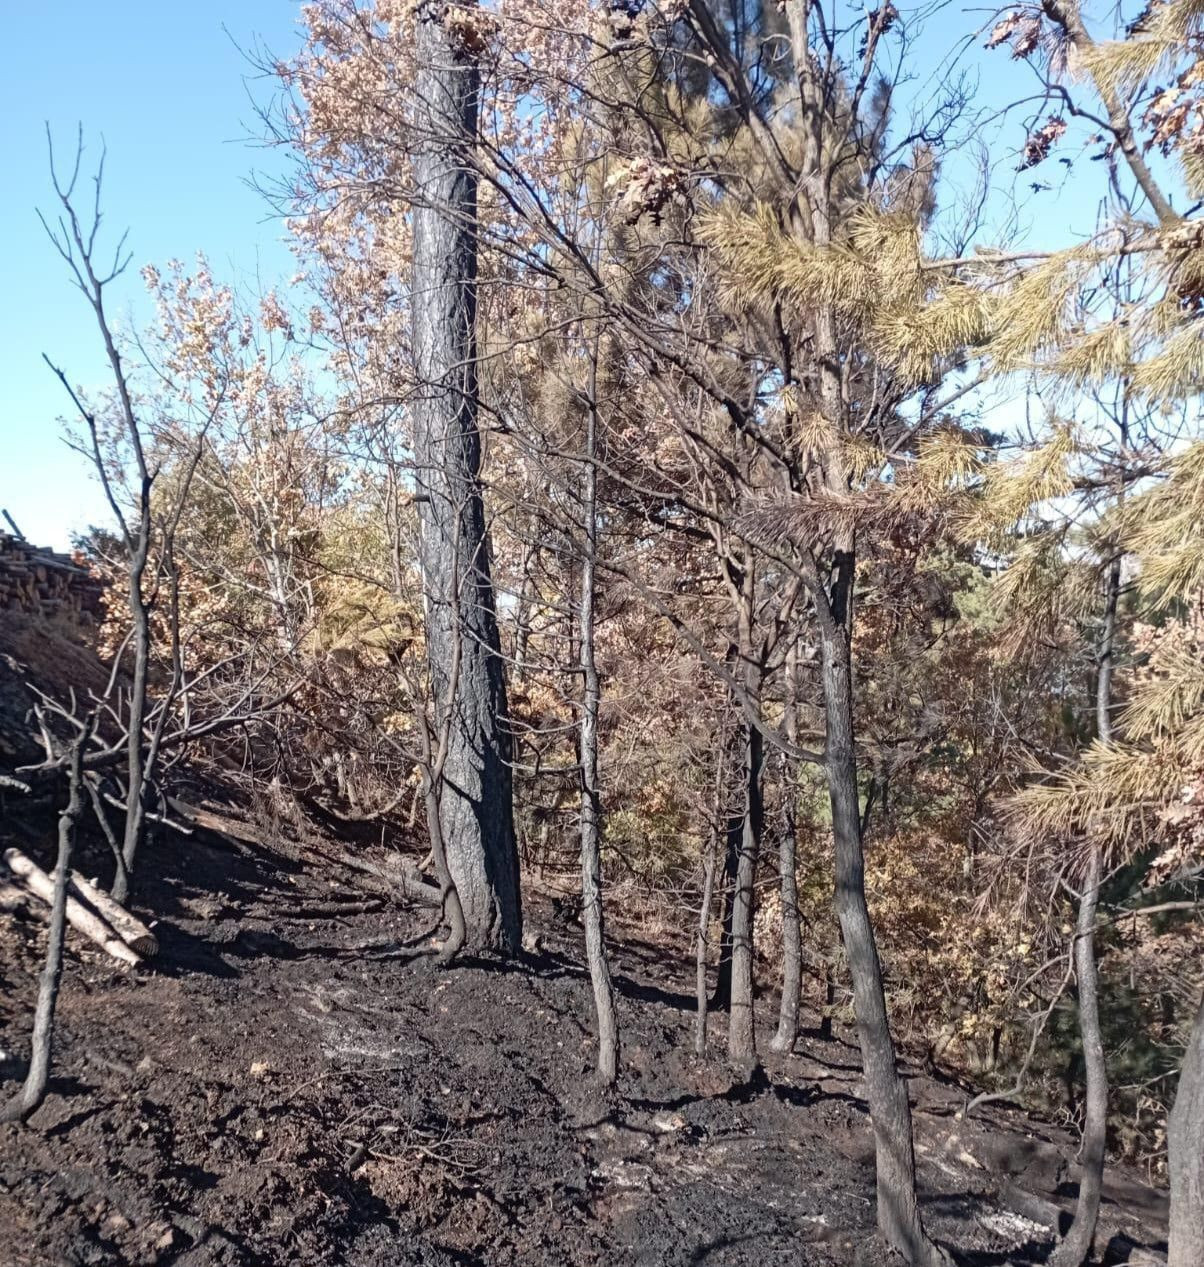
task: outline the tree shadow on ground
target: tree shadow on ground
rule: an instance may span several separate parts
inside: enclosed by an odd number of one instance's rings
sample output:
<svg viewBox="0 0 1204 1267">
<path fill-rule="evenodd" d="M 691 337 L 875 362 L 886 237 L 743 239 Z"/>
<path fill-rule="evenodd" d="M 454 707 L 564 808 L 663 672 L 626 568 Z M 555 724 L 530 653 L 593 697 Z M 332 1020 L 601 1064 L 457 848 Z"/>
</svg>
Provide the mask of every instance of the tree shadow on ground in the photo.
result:
<svg viewBox="0 0 1204 1267">
<path fill-rule="evenodd" d="M 865 1101 L 849 1093 L 827 1091 L 811 1086 L 799 1086 L 781 1081 L 773 1081 L 763 1066 L 757 1065 L 747 1078 L 734 1083 L 725 1090 L 711 1094 L 683 1092 L 678 1095 L 659 1099 L 634 1097 L 626 1100 L 627 1106 L 641 1112 L 672 1112 L 697 1103 L 717 1102 L 746 1105 L 768 1096 L 795 1107 L 809 1107 L 822 1102 L 838 1102 L 845 1103 L 863 1113 L 869 1112 Z"/>
<path fill-rule="evenodd" d="M 715 1256 L 736 1246 L 756 1241 L 773 1239 L 773 1235 L 764 1231 L 735 1234 L 725 1234 L 706 1241 L 695 1247 L 688 1261 L 692 1263 L 705 1263 L 719 1261 Z"/>
</svg>

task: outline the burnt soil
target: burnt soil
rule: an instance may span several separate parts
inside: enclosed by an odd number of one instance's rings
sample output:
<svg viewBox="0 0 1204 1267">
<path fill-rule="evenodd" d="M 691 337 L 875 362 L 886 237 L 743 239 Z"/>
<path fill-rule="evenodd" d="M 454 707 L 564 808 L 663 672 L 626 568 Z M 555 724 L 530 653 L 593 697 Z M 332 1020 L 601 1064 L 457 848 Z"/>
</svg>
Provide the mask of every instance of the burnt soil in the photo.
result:
<svg viewBox="0 0 1204 1267">
<path fill-rule="evenodd" d="M 692 1055 L 692 968 L 685 943 L 620 926 L 612 928 L 624 1043 L 618 1092 L 603 1094 L 592 1079 L 591 997 L 582 966 L 581 930 L 543 892 L 526 897 L 530 952 L 520 964 L 476 960 L 444 970 L 391 953 L 391 944 L 429 927 L 431 913 L 364 875 L 365 860 L 387 875 L 395 859 L 379 848 L 275 839 L 255 845 L 203 831 L 149 846 L 135 909 L 157 918 L 162 953 L 143 968 L 125 971 L 70 934 L 51 1094 L 26 1127 L 0 1126 L 0 1265 L 327 1265 L 615 1264 L 882 1265 L 890 1261 L 874 1235 L 872 1148 L 852 1033 L 825 1042 L 807 1030 L 791 1056 L 771 1056 L 751 1081 L 723 1063 L 724 1017 L 714 1016 L 708 1059 Z M 967 1088 L 910 1070 L 926 1223 L 967 1264 L 1039 1263 L 1049 1254 L 1051 1228 L 1074 1207 L 1073 1140 L 1001 1104 L 958 1127 Z M 0 1096 L 22 1072 L 46 922 L 38 910 L 0 916 Z M 1102 1216 L 1101 1261 L 1125 1261 L 1138 1247 L 1165 1248 L 1164 1197 L 1121 1171 L 1111 1176 Z M 10 801 L 0 832 L 50 866 L 49 823 L 36 829 Z M 768 990 L 758 1009 L 768 1026 L 776 1000 Z M 101 872 L 100 854 L 84 855 L 83 870 Z"/>
</svg>

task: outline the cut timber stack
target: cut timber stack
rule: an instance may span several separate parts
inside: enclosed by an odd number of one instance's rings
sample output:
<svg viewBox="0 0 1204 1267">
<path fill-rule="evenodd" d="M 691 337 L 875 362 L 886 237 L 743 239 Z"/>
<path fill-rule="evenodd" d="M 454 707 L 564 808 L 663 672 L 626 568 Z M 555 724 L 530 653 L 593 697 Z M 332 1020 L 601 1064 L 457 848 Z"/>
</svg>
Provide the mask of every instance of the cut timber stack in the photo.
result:
<svg viewBox="0 0 1204 1267">
<path fill-rule="evenodd" d="M 64 619 L 72 624 L 83 625 L 94 623 L 100 618 L 104 586 L 78 558 L 33 546 L 22 538 L 0 531 L 0 610 L 15 610 L 39 616 Z"/>
</svg>

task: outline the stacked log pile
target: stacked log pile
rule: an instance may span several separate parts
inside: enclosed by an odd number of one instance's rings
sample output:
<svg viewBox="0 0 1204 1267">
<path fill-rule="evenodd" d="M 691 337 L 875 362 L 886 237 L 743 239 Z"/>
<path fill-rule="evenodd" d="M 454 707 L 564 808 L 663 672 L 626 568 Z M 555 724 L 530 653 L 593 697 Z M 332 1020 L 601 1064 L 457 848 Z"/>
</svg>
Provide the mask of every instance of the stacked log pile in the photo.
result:
<svg viewBox="0 0 1204 1267">
<path fill-rule="evenodd" d="M 0 610 L 14 610 L 34 615 L 65 620 L 69 624 L 85 626 L 98 622 L 101 615 L 104 586 L 77 557 L 33 546 L 22 538 L 0 530 Z"/>
</svg>

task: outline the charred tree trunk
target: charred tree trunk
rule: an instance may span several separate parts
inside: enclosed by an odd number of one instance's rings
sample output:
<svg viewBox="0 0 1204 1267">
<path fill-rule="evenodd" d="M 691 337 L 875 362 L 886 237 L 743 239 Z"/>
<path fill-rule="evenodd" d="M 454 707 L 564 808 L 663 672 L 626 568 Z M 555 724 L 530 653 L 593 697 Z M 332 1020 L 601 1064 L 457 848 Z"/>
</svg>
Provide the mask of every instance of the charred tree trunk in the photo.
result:
<svg viewBox="0 0 1204 1267">
<path fill-rule="evenodd" d="M 1101 861 L 1098 847 L 1092 847 L 1077 914 L 1073 957 L 1077 982 L 1077 1002 L 1085 1081 L 1084 1113 L 1082 1133 L 1079 1191 L 1072 1226 L 1050 1259 L 1051 1267 L 1080 1267 L 1091 1252 L 1099 1213 L 1105 1155 L 1108 1088 L 1098 1001 L 1098 970 L 1094 947 L 1094 932 L 1100 887 Z"/>
<path fill-rule="evenodd" d="M 754 949 L 755 883 L 763 826 L 763 742 L 760 730 L 746 719 L 741 727 L 743 800 L 731 911 L 731 978 L 729 1012 L 728 1053 L 730 1060 L 745 1065 L 757 1062 L 754 1001 Z M 761 688 L 761 663 L 754 651 L 753 627 L 755 618 L 755 570 L 750 558 L 745 559 L 742 571 L 739 639 L 746 707 L 759 707 Z"/>
<path fill-rule="evenodd" d="M 442 802 L 445 785 L 444 773 L 449 752 L 453 714 L 451 708 L 452 700 L 448 700 L 443 709 L 442 727 L 436 749 L 431 731 L 431 722 L 424 707 L 419 730 L 422 744 L 421 790 L 427 823 L 431 858 L 439 882 L 441 914 L 448 924 L 448 935 L 438 951 L 437 960 L 442 966 L 452 962 L 464 947 L 467 939 L 467 928 L 462 904 L 448 861 L 442 823 Z M 461 658 L 460 642 L 453 649 L 453 662 L 450 668 L 448 686 L 453 695 L 458 684 Z"/>
<path fill-rule="evenodd" d="M 73 743 L 69 773 L 69 799 L 59 818 L 58 849 L 46 953 L 39 988 L 31 1044 L 30 1064 L 22 1087 L 0 1111 L 0 1121 L 24 1121 L 42 1104 L 48 1084 L 52 1053 L 55 1015 L 62 973 L 68 893 L 70 883 L 72 858 L 78 821 L 83 811 L 83 753 L 93 724 L 89 717 L 84 729 Z"/>
<path fill-rule="evenodd" d="M 1092 1250 L 1098 1220 L 1106 1152 L 1108 1084 L 1098 1000 L 1099 978 L 1094 936 L 1103 862 L 1099 845 L 1092 843 L 1077 914 L 1073 956 L 1077 986 L 1078 1015 L 1084 1065 L 1085 1089 L 1079 1191 L 1074 1219 L 1068 1234 L 1051 1257 L 1051 1267 L 1080 1267 Z M 1111 688 L 1116 621 L 1121 581 L 1121 559 L 1117 555 L 1108 569 L 1104 618 L 1099 647 L 1096 692 L 1097 728 L 1102 742 L 1112 741 Z"/>
<path fill-rule="evenodd" d="M 597 470 L 595 462 L 597 439 L 597 402 L 591 398 L 588 414 L 582 500 L 584 547 L 582 556 L 579 618 L 580 664 L 584 681 L 580 733 L 581 798 L 580 817 L 582 884 L 582 916 L 598 1029 L 598 1069 L 604 1083 L 613 1084 L 617 1075 L 619 1037 L 614 990 L 605 946 L 601 864 L 601 839 L 602 819 L 598 769 L 598 726 L 601 691 L 595 656 L 595 579 L 597 552 Z M 591 397 L 596 387 L 596 369 L 591 365 Z"/>
<path fill-rule="evenodd" d="M 771 1049 L 778 1052 L 791 1052 L 798 1037 L 802 971 L 802 950 L 797 881 L 796 762 L 783 755 L 782 806 L 779 845 L 779 880 L 783 966 L 782 992 L 780 1001 L 778 1029 L 771 1043 Z M 786 668 L 786 711 L 784 726 L 787 739 L 793 744 L 797 743 L 797 651 L 793 646 L 788 654 Z"/>
<path fill-rule="evenodd" d="M 771 1043 L 771 1049 L 777 1052 L 792 1052 L 798 1036 L 802 970 L 802 943 L 798 902 L 797 869 L 797 834 L 794 784 L 789 770 L 784 780 L 781 832 L 779 842 L 779 879 L 781 906 L 781 926 L 783 965 L 782 988 L 777 1031 Z"/>
<path fill-rule="evenodd" d="M 696 994 L 695 1051 L 698 1056 L 703 1056 L 706 1050 L 709 1007 L 707 981 L 707 965 L 710 942 L 710 928 L 720 837 L 720 824 L 723 808 L 728 752 L 725 738 L 721 732 L 717 747 L 712 826 L 713 836 L 709 831 L 704 837 L 702 871 L 703 884 L 696 938 Z"/>
<path fill-rule="evenodd" d="M 1204 1262 L 1204 1001 L 1202 997 L 1181 1070 L 1175 1101 L 1169 1116 L 1167 1134 L 1170 1189 L 1169 1250 L 1167 1267 L 1195 1267 Z"/>
<path fill-rule="evenodd" d="M 822 1041 L 830 1041 L 833 1037 L 833 1024 L 836 1000 L 836 986 L 834 969 L 831 959 L 825 957 L 823 964 L 824 1003 L 817 1035 Z"/>
<path fill-rule="evenodd" d="M 419 9 L 417 43 L 419 67 L 415 82 L 418 143 L 414 157 L 413 351 L 418 391 L 414 406 L 416 478 L 428 651 L 435 700 L 451 699 L 452 717 L 440 816 L 449 869 L 464 910 L 467 949 L 518 953 L 521 945 L 521 904 L 512 800 L 512 748 L 480 480 L 481 442 L 477 423 L 478 389 L 476 365 L 477 183 L 471 162 L 478 117 L 478 72 L 471 55 L 450 36 L 433 4 Z M 451 697 L 446 682 L 455 639 L 462 640 L 458 689 Z"/>
<path fill-rule="evenodd" d="M 707 964 L 711 913 L 716 865 L 715 842 L 708 837 L 704 846 L 706 853 L 703 865 L 703 884 L 696 938 L 696 1010 L 694 1043 L 695 1053 L 700 1057 L 705 1055 L 707 1039 L 708 1015 Z"/>
<path fill-rule="evenodd" d="M 722 912 L 720 922 L 719 952 L 715 987 L 710 1003 L 711 1011 L 726 1011 L 730 1008 L 732 988 L 732 932 L 737 874 L 743 825 L 743 814 L 734 812 L 727 815 L 724 839 L 722 878 Z M 737 728 L 737 743 L 743 745 L 743 731 Z"/>
<path fill-rule="evenodd" d="M 441 910 L 448 924 L 448 934 L 437 955 L 440 964 L 450 963 L 462 950 L 468 936 L 463 909 L 448 863 L 441 822 L 441 800 L 436 783 L 429 773 L 424 772 L 422 788 L 433 864 L 439 881 Z"/>
<path fill-rule="evenodd" d="M 753 926 L 755 912 L 755 881 L 763 823 L 762 784 L 763 747 L 760 731 L 748 724 L 744 731 L 745 810 L 742 823 L 732 904 L 731 939 L 731 981 L 729 1011 L 728 1055 L 734 1061 L 742 1063 L 756 1062 L 757 1057 L 755 1034 Z"/>
<path fill-rule="evenodd" d="M 826 762 L 835 856 L 835 905 L 852 983 L 854 1007 L 875 1144 L 878 1226 L 885 1240 L 915 1267 L 936 1267 L 949 1261 L 927 1236 L 917 1206 L 912 1118 L 906 1085 L 899 1074 L 886 1005 L 881 966 L 866 899 L 855 746 L 850 632 L 854 557 L 850 547 L 836 554 L 831 597 L 819 619 L 826 726 Z"/>
</svg>

